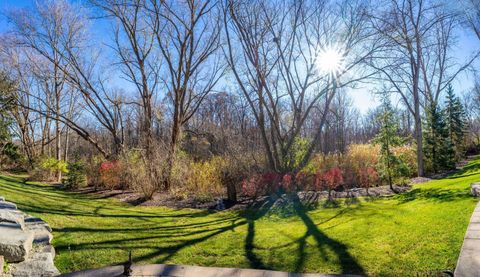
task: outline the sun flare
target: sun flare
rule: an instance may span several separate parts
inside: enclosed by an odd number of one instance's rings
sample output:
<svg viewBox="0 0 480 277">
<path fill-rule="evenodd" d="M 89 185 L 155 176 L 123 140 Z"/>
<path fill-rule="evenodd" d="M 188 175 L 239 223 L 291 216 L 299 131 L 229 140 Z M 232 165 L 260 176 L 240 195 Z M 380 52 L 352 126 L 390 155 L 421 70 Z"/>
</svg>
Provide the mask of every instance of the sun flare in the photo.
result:
<svg viewBox="0 0 480 277">
<path fill-rule="evenodd" d="M 326 48 L 328 49 L 324 49 L 319 53 L 318 57 L 317 66 L 320 71 L 327 74 L 333 74 L 337 73 L 342 70 L 344 60 L 344 56 L 339 49 L 333 48 Z"/>
</svg>

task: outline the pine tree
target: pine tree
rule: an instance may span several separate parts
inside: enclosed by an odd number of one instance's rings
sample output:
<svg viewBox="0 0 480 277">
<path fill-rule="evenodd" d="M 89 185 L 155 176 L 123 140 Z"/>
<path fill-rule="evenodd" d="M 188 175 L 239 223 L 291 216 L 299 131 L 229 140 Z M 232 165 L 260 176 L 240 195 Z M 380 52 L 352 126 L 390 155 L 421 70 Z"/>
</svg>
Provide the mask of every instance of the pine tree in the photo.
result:
<svg viewBox="0 0 480 277">
<path fill-rule="evenodd" d="M 445 115 L 439 108 L 435 102 L 431 102 L 426 111 L 426 119 L 424 131 L 424 151 L 427 164 L 428 170 L 436 173 L 443 169 L 450 168 L 452 167 L 452 158 L 454 155 L 453 143 L 450 141 L 446 124 Z"/>
<path fill-rule="evenodd" d="M 453 89 L 450 84 L 447 89 L 447 93 L 446 98 L 444 111 L 446 120 L 446 126 L 448 134 L 448 139 L 450 144 L 453 149 L 453 155 L 451 163 L 456 164 L 460 158 L 464 155 L 464 143 L 466 123 L 466 114 L 463 106 L 461 103 L 459 98 L 455 96 Z"/>
<path fill-rule="evenodd" d="M 397 176 L 398 169 L 396 170 L 401 163 L 400 159 L 393 154 L 393 147 L 404 144 L 402 138 L 398 136 L 399 127 L 388 95 L 384 95 L 382 99 L 381 111 L 378 117 L 378 120 L 380 124 L 380 131 L 374 139 L 374 143 L 380 145 L 380 155 L 378 167 L 380 175 L 384 179 L 386 179 L 391 189 L 393 190 L 393 178 Z"/>
<path fill-rule="evenodd" d="M 0 72 L 0 167 L 6 163 L 5 158 L 12 160 L 16 160 L 19 158 L 17 146 L 13 144 L 12 139 L 11 129 L 12 119 L 8 111 L 10 111 L 13 106 L 13 99 L 12 92 L 14 85 L 12 81 L 2 72 Z"/>
</svg>

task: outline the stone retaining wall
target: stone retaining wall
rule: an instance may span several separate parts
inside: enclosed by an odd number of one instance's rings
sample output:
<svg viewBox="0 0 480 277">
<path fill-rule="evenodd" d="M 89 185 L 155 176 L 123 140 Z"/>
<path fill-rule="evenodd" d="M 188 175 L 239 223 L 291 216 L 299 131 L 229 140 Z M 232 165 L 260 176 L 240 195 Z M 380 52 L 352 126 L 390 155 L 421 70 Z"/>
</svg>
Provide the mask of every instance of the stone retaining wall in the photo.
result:
<svg viewBox="0 0 480 277">
<path fill-rule="evenodd" d="M 52 231 L 48 224 L 41 219 L 28 215 L 17 209 L 16 204 L 6 201 L 0 195 L 0 276 L 46 276 L 56 276 L 60 274 L 53 261 L 55 254 L 51 241 L 53 237 L 51 233 Z M 6 273 L 3 270 L 5 261 L 8 265 Z"/>
</svg>

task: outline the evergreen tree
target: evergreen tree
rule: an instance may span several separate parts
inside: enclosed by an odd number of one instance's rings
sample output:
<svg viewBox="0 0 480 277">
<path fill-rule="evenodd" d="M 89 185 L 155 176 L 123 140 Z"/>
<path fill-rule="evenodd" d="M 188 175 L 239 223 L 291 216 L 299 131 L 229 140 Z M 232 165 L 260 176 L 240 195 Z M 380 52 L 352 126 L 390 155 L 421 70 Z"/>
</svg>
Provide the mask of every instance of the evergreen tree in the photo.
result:
<svg viewBox="0 0 480 277">
<path fill-rule="evenodd" d="M 451 146 L 454 154 L 451 158 L 454 165 L 464 154 L 464 143 L 466 123 L 466 114 L 463 106 L 459 98 L 455 96 L 453 89 L 451 85 L 448 85 L 445 106 L 444 110 L 446 121 L 446 126 L 448 134 L 448 139 Z"/>
<path fill-rule="evenodd" d="M 393 178 L 397 176 L 399 171 L 398 168 L 401 164 L 401 160 L 393 154 L 393 147 L 398 146 L 403 144 L 403 140 L 398 134 L 399 127 L 388 95 L 388 93 L 382 97 L 382 104 L 380 108 L 381 111 L 377 119 L 379 121 L 380 129 L 378 134 L 374 139 L 374 143 L 380 145 L 380 154 L 379 163 L 377 167 L 382 179 L 386 180 L 393 191 Z"/>
<path fill-rule="evenodd" d="M 7 77 L 3 72 L 0 72 L 0 166 L 5 163 L 4 159 L 17 160 L 19 156 L 17 147 L 12 143 L 12 136 L 10 131 L 12 120 L 8 111 L 13 107 L 13 103 L 12 90 L 14 86 L 13 84 Z"/>
<path fill-rule="evenodd" d="M 431 102 L 426 111 L 426 119 L 424 131 L 424 151 L 427 164 L 427 170 L 436 173 L 440 170 L 453 167 L 455 163 L 452 164 L 452 158 L 454 155 L 453 143 L 449 139 L 447 127 L 445 118 L 445 114 L 441 111 L 436 103 Z"/>
</svg>

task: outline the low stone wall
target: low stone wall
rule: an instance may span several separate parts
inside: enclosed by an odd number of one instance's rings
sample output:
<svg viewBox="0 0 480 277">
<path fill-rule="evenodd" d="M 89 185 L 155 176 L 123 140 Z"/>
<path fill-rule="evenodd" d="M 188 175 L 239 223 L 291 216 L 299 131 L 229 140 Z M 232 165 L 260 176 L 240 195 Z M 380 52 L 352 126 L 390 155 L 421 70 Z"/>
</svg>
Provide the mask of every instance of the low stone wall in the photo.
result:
<svg viewBox="0 0 480 277">
<path fill-rule="evenodd" d="M 55 254 L 51 241 L 53 237 L 51 233 L 52 231 L 48 224 L 41 219 L 28 215 L 17 209 L 16 204 L 6 201 L 0 195 L 0 276 L 46 276 L 56 276 L 60 274 L 53 261 Z M 7 262 L 7 271 L 3 272 L 3 262 Z"/>
</svg>

